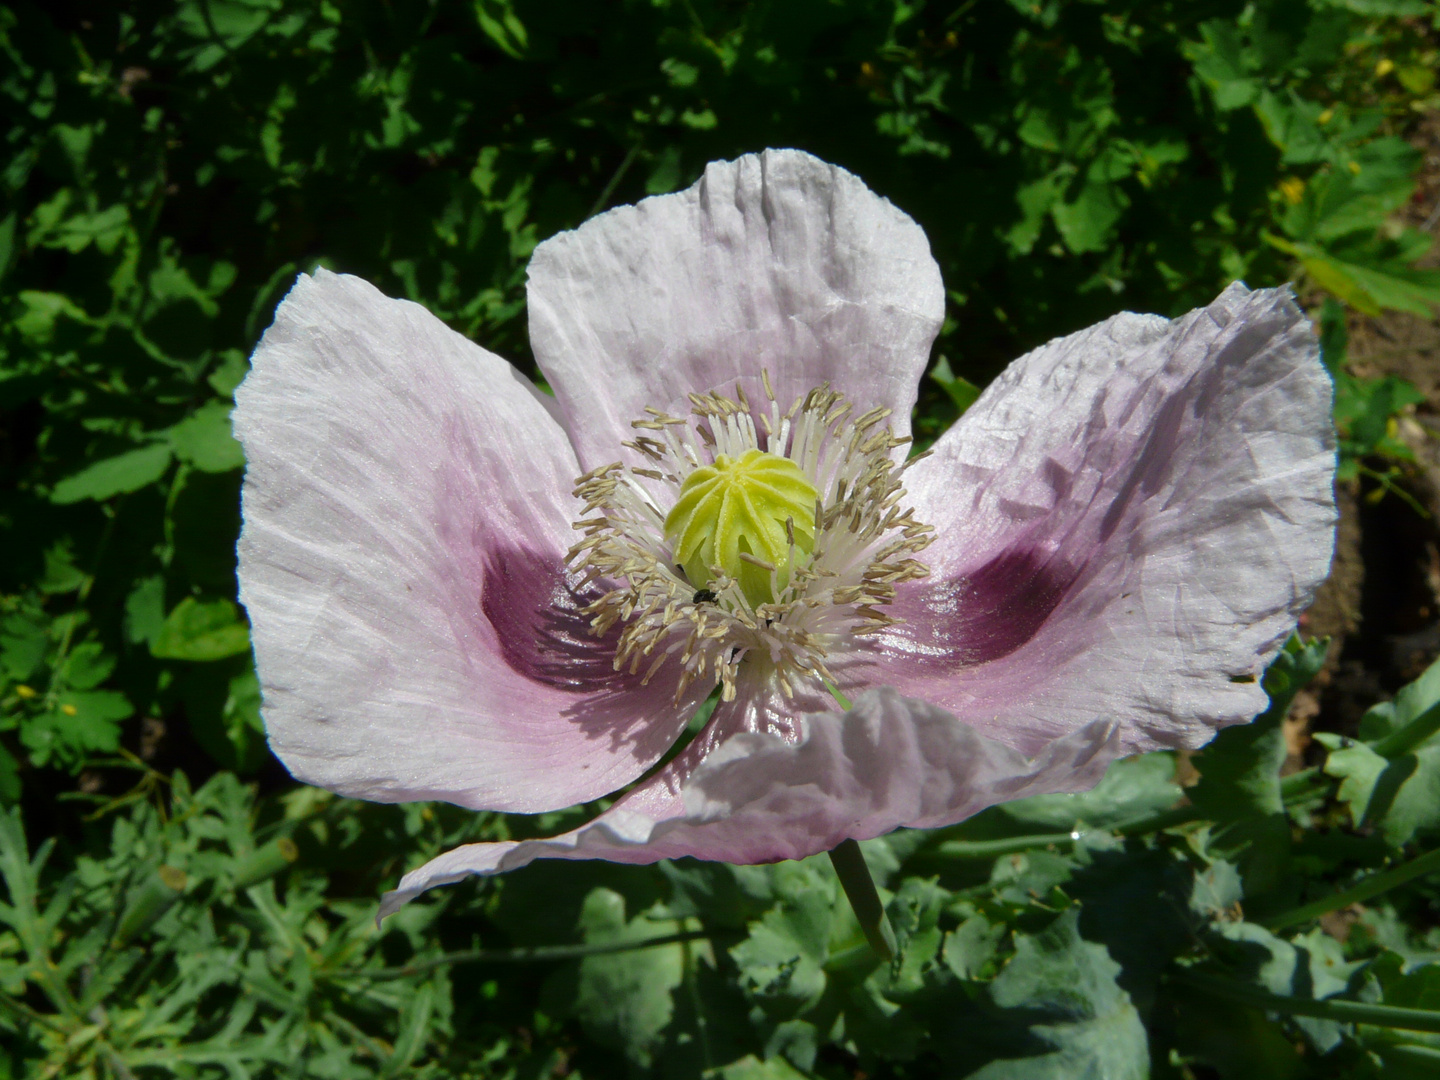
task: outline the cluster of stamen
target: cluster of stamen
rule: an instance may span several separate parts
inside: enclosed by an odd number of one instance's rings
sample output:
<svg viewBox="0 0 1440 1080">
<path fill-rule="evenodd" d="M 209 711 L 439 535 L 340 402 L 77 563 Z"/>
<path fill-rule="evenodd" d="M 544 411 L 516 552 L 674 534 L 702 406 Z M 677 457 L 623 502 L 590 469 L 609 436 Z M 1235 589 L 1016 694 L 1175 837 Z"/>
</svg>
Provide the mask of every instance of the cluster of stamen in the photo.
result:
<svg viewBox="0 0 1440 1080">
<path fill-rule="evenodd" d="M 678 665 L 677 702 L 695 680 L 709 676 L 721 685 L 724 700 L 733 700 L 742 662 L 763 665 L 786 695 L 793 696 L 798 683 L 834 683 L 826 661 L 837 646 L 854 636 L 875 632 L 898 621 L 881 609 L 894 598 L 897 583 L 926 576 L 929 569 L 913 557 L 931 543 L 933 531 L 903 506 L 902 473 L 918 458 L 896 465 L 892 453 L 910 440 L 893 436 L 886 421 L 891 411 L 880 406 L 855 417 L 853 404 L 826 384 L 803 395 L 782 413 L 767 375 L 760 373 L 768 402 L 755 410 L 738 383 L 734 399 L 716 393 L 691 394 L 692 416 L 684 419 L 647 407 L 647 416 L 632 423 L 638 435 L 624 444 L 646 459 L 644 464 L 611 463 L 579 477 L 574 493 L 584 501 L 584 514 L 574 527 L 585 534 L 567 555 L 583 586 L 597 581 L 608 590 L 585 609 L 595 633 L 602 636 L 621 623 L 614 664 L 650 680 L 669 660 Z M 812 522 L 783 521 L 788 550 L 780 563 L 740 549 L 738 559 L 761 573 L 748 573 L 748 590 L 720 564 L 712 565 L 705 580 L 695 581 L 680 565 L 665 521 L 694 470 L 726 464 L 757 450 L 793 461 L 817 493 Z"/>
</svg>

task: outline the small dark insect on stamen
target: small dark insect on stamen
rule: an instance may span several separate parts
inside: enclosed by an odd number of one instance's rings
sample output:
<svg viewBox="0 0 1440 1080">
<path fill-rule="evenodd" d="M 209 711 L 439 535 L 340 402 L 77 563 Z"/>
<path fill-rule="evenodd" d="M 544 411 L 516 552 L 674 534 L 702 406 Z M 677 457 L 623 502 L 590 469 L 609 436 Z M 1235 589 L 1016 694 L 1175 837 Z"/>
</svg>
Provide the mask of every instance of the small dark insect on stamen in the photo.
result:
<svg viewBox="0 0 1440 1080">
<path fill-rule="evenodd" d="M 707 588 L 696 591 L 693 596 L 692 603 L 698 604 L 704 602 L 713 603 L 717 601 L 718 597 L 714 591 Z"/>
</svg>

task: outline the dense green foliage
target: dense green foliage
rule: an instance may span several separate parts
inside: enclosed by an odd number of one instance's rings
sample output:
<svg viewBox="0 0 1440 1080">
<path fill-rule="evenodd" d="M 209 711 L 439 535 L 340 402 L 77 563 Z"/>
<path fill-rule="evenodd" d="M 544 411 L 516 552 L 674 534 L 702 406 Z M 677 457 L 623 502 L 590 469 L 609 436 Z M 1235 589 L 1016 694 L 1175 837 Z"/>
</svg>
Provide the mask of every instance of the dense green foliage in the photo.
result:
<svg viewBox="0 0 1440 1080">
<path fill-rule="evenodd" d="M 1370 713 L 1357 739 L 1327 738 L 1324 765 L 1280 782 L 1280 713 L 1317 658 L 1298 645 L 1269 675 L 1275 709 L 1205 750 L 1185 808 L 1166 755 L 1122 763 L 1094 794 L 1018 802 L 939 835 L 905 834 L 866 845 L 904 949 L 894 967 L 876 966 L 824 860 L 766 868 L 537 865 L 494 884 L 447 889 L 373 928 L 374 898 L 407 866 L 460 840 L 549 832 L 565 820 L 466 815 L 447 807 L 368 808 L 283 782 L 266 749 L 233 560 L 243 459 L 228 429 L 229 398 L 273 309 L 296 273 L 323 263 L 415 301 L 525 367 L 523 269 L 536 242 L 607 207 L 690 184 L 707 161 L 769 146 L 799 146 L 850 168 L 922 223 L 942 266 L 951 308 L 915 423 L 933 439 L 1013 355 L 1124 308 L 1174 314 L 1208 300 L 1231 278 L 1327 293 L 1324 349 L 1336 381 L 1343 472 L 1391 487 L 1407 451 L 1389 429 L 1414 388 L 1345 370 L 1343 309 L 1428 311 L 1440 298 L 1440 272 L 1414 268 L 1428 241 L 1399 224 L 1419 161 L 1406 125 L 1437 105 L 1434 5 L 1423 0 L 988 0 L 929 5 L 889 0 L 438 1 L 140 0 L 123 7 L 13 4 L 0 10 L 0 99 L 7 146 L 0 186 L 0 727 L 0 836 L 0 1076 L 499 1076 L 663 1074 L 1043 1077 L 1427 1075 L 1440 1057 L 1440 1034 L 1407 1033 L 1388 1007 L 1440 1010 L 1440 893 L 1388 877 L 1342 945 L 1302 905 L 1407 857 L 1440 834 L 1440 673 Z M 1362 1016 L 1313 999 L 1335 996 L 1373 1008 Z"/>
</svg>

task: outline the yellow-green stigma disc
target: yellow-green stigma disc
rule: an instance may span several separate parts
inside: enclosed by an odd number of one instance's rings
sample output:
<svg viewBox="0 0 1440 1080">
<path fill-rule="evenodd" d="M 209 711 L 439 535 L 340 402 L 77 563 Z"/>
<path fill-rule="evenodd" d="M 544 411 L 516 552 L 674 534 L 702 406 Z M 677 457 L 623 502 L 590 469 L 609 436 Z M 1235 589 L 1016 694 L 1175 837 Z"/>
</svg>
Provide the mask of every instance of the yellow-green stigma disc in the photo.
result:
<svg viewBox="0 0 1440 1080">
<path fill-rule="evenodd" d="M 711 583 L 711 568 L 717 566 L 737 582 L 752 607 L 774 601 L 770 570 L 740 557 L 743 552 L 776 568 L 775 588 L 783 589 L 788 582 L 792 531 L 796 560 L 810 555 L 814 546 L 816 491 L 797 464 L 786 458 L 753 448 L 737 458 L 719 454 L 713 464 L 697 468 L 683 481 L 680 497 L 665 519 L 664 531 L 689 581 L 699 590 Z"/>
</svg>

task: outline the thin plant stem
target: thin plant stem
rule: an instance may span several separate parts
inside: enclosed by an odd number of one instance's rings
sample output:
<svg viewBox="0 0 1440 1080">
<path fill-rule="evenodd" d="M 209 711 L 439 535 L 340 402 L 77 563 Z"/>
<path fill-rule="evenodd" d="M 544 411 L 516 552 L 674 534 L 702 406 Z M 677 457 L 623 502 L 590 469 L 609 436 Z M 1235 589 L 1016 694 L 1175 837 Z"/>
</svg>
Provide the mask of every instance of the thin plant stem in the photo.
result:
<svg viewBox="0 0 1440 1080">
<path fill-rule="evenodd" d="M 830 858 L 868 943 L 877 955 L 887 962 L 893 959 L 896 951 L 894 933 L 879 897 L 878 892 L 857 841 L 847 838 L 829 852 Z"/>
<path fill-rule="evenodd" d="M 1338 999 L 1310 999 L 1278 995 L 1232 978 L 1199 971 L 1184 970 L 1172 973 L 1171 979 L 1214 995 L 1282 1014 L 1315 1017 L 1345 1023 L 1363 1024 L 1415 1031 L 1440 1032 L 1440 1011 L 1406 1008 Z"/>
<path fill-rule="evenodd" d="M 943 842 L 931 852 L 925 853 L 948 859 L 992 859 L 1052 845 L 1072 843 L 1076 838 L 1075 833 L 1060 833 L 1038 834 L 1024 836 L 974 841 L 955 840 Z"/>
<path fill-rule="evenodd" d="M 640 150 L 638 142 L 630 148 L 615 171 L 598 196 L 586 216 L 587 220 L 599 213 L 604 209 L 614 191 L 635 160 Z"/>
<path fill-rule="evenodd" d="M 1401 729 L 1372 744 L 1372 749 L 1381 756 L 1392 759 L 1406 754 L 1440 730 L 1440 702 L 1426 710 Z"/>
<path fill-rule="evenodd" d="M 466 963 L 512 963 L 561 961 L 638 950 L 666 945 L 715 938 L 713 933 L 701 930 L 683 932 L 637 940 L 574 945 L 523 947 L 507 949 L 480 949 L 454 952 L 392 968 L 349 968 L 336 971 L 334 975 L 382 980 L 387 979 L 406 978 L 445 966 Z"/>
<path fill-rule="evenodd" d="M 847 838 L 829 852 L 831 861 L 868 943 L 875 954 L 887 962 L 893 959 L 896 951 L 894 933 L 880 899 L 872 877 L 856 840 Z M 853 704 L 833 683 L 826 681 L 825 686 L 842 710 L 849 711 Z"/>
<path fill-rule="evenodd" d="M 1416 878 L 1440 872 L 1440 847 L 1397 866 L 1366 876 L 1348 888 L 1258 922 L 1263 926 L 1273 931 L 1308 921 L 1319 916 L 1374 897 Z"/>
</svg>

